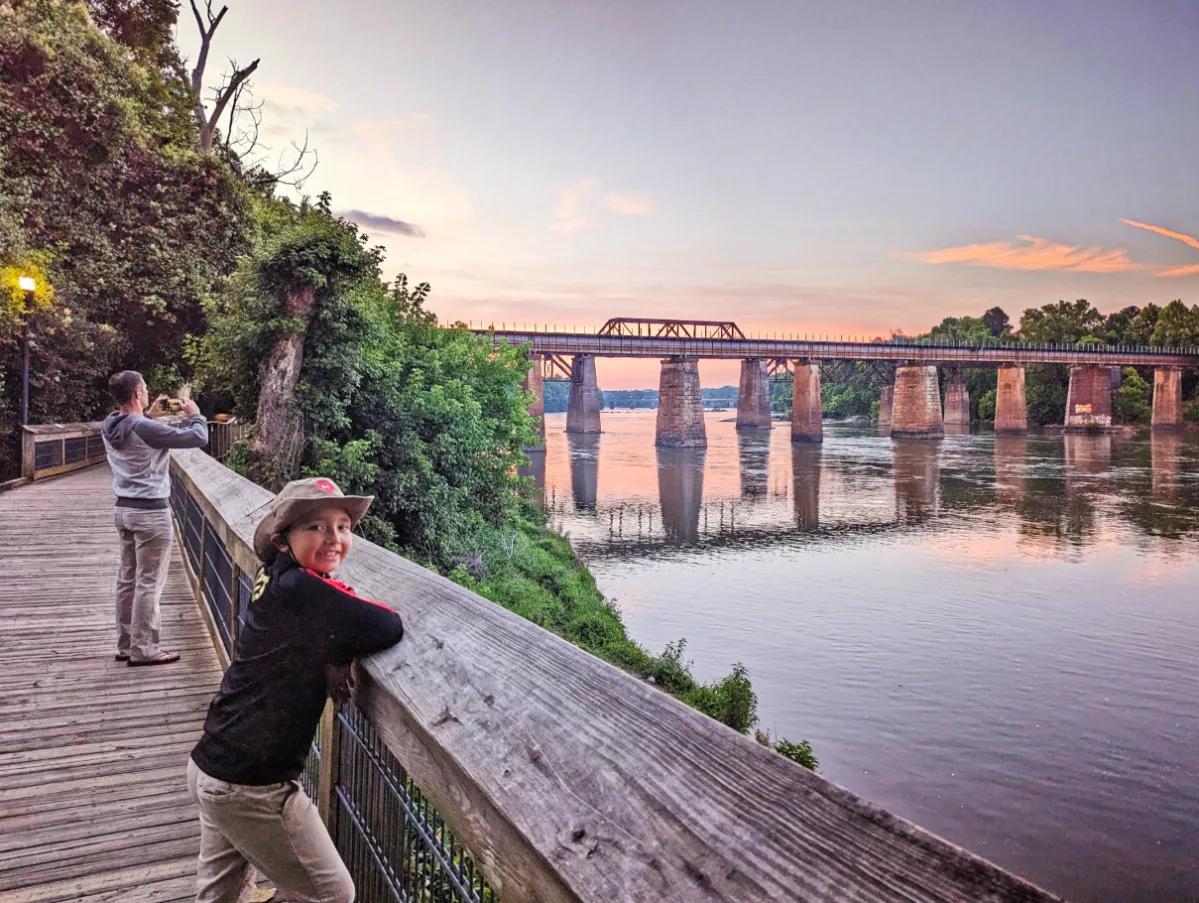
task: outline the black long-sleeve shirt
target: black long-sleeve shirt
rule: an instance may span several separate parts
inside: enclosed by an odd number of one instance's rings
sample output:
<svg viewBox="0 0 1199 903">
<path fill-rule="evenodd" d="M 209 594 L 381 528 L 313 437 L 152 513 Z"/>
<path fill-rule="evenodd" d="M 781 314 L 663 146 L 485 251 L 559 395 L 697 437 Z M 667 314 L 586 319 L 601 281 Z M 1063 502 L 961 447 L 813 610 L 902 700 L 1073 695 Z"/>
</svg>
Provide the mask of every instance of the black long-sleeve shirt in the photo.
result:
<svg viewBox="0 0 1199 903">
<path fill-rule="evenodd" d="M 259 786 L 295 779 L 301 772 L 328 694 L 326 666 L 349 664 L 355 659 L 387 648 L 400 641 L 404 630 L 399 615 L 385 605 L 360 598 L 349 587 L 315 571 L 301 568 L 290 555 L 281 552 L 274 563 L 257 574 L 254 595 L 238 638 L 234 658 L 209 709 L 202 737 L 191 754 L 199 769 L 217 779 L 233 783 Z"/>
</svg>

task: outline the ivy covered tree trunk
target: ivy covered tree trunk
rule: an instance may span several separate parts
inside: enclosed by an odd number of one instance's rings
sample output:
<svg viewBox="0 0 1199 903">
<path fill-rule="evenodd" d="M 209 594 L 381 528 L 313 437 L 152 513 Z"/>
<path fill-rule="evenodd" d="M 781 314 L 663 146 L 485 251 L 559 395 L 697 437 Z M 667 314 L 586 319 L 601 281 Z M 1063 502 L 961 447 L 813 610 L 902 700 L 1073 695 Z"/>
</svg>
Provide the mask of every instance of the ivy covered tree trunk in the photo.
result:
<svg viewBox="0 0 1199 903">
<path fill-rule="evenodd" d="M 315 288 L 310 285 L 297 288 L 288 293 L 286 308 L 287 318 L 298 323 L 297 328 L 288 330 L 277 340 L 263 376 L 250 459 L 249 478 L 275 489 L 293 476 L 296 471 L 304 440 L 302 417 L 294 402 L 295 391 L 301 373 L 305 340 L 315 301 Z"/>
</svg>

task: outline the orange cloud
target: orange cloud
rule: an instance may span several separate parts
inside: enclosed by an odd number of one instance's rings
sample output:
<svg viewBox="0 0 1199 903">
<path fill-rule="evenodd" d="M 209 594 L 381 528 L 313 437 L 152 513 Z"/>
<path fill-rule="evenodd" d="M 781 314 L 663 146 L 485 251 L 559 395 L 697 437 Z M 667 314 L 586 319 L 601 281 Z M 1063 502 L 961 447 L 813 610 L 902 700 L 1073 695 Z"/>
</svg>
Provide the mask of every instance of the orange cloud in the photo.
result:
<svg viewBox="0 0 1199 903">
<path fill-rule="evenodd" d="M 974 244 L 924 252 L 903 252 L 896 256 L 932 264 L 961 264 L 969 266 L 1035 271 L 1044 270 L 1063 270 L 1098 273 L 1114 273 L 1140 268 L 1129 260 L 1125 249 L 1106 250 L 1097 246 L 1088 247 L 1070 246 L 1027 235 L 1019 235 L 1016 240 Z"/>
<path fill-rule="evenodd" d="M 1155 275 L 1162 277 L 1178 277 L 1199 274 L 1199 265 L 1190 265 L 1173 268 L 1159 272 Z"/>
<path fill-rule="evenodd" d="M 1125 224 L 1180 241 L 1194 248 L 1199 249 L 1199 240 L 1192 236 L 1167 229 L 1127 219 L 1121 219 Z M 1155 274 L 1162 277 L 1180 277 L 1199 273 L 1199 265 L 1188 265 L 1164 270 Z"/>
</svg>

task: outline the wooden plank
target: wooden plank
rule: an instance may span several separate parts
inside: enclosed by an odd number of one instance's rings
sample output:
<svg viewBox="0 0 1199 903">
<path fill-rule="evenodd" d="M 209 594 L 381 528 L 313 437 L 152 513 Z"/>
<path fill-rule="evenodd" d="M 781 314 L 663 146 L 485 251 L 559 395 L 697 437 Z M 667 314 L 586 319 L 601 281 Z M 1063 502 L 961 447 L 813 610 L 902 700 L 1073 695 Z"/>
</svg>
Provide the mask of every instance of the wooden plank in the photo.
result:
<svg viewBox="0 0 1199 903">
<path fill-rule="evenodd" d="M 481 865 L 501 897 L 509 900 L 576 901 L 644 900 L 731 903 L 779 899 L 887 903 L 932 903 L 936 901 L 1049 901 L 1057 898 L 820 777 L 519 617 L 411 562 L 360 539 L 341 576 L 367 596 L 399 610 L 408 629 L 401 644 L 366 660 L 360 702 L 387 743 Z M 173 452 L 173 467 L 205 501 L 235 561 L 246 554 L 267 493 L 197 451 Z"/>
<path fill-rule="evenodd" d="M 0 839 L 0 899 L 7 903 L 51 903 L 69 901 L 166 903 L 193 899 L 199 821 L 186 787 L 186 764 L 222 672 L 184 571 L 181 546 L 176 542 L 160 613 L 164 647 L 184 653 L 181 663 L 139 670 L 114 661 L 115 635 L 113 612 L 118 552 L 109 469 L 101 466 L 17 488 L 0 496 L 0 566 L 7 577 L 0 586 Z"/>
</svg>

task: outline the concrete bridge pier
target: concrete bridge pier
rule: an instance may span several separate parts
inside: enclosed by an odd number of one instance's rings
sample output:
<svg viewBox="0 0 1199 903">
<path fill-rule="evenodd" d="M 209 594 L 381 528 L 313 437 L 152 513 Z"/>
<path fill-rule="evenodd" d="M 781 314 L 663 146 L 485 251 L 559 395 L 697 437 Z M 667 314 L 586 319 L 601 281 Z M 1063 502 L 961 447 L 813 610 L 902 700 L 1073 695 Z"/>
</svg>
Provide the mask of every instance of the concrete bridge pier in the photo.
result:
<svg viewBox="0 0 1199 903">
<path fill-rule="evenodd" d="M 758 358 L 742 360 L 736 430 L 771 430 L 772 425 L 768 376 L 766 372 L 766 360 Z"/>
<path fill-rule="evenodd" d="M 901 366 L 896 369 L 891 429 L 892 439 L 941 439 L 945 436 L 936 366 Z"/>
<path fill-rule="evenodd" d="M 958 366 L 949 366 L 945 372 L 946 377 L 943 412 L 943 425 L 947 431 L 952 429 L 961 432 L 969 429 L 970 421 L 970 407 L 968 390 L 966 384 L 963 369 Z"/>
<path fill-rule="evenodd" d="M 994 427 L 996 435 L 1009 436 L 1027 435 L 1028 429 L 1024 366 L 1004 365 L 998 368 Z"/>
<path fill-rule="evenodd" d="M 1177 432 L 1182 430 L 1184 425 L 1182 406 L 1181 368 L 1171 367 L 1160 367 L 1155 370 L 1152 416 L 1152 430 L 1156 432 Z"/>
<path fill-rule="evenodd" d="M 1076 365 L 1071 367 L 1064 427 L 1068 429 L 1083 430 L 1089 427 L 1111 427 L 1111 367 L 1095 365 Z"/>
<path fill-rule="evenodd" d="M 706 448 L 707 444 L 697 357 L 677 356 L 662 360 L 659 399 L 656 426 L 656 446 L 666 448 Z"/>
<path fill-rule="evenodd" d="M 595 366 L 595 356 L 590 354 L 576 354 L 573 359 L 568 403 L 566 432 L 578 434 L 601 433 L 599 392 Z"/>
<path fill-rule="evenodd" d="M 823 441 L 821 387 L 821 371 L 819 362 L 795 361 L 794 366 L 791 429 L 791 443 L 818 442 Z"/>
<path fill-rule="evenodd" d="M 878 426 L 880 433 L 884 433 L 889 434 L 892 424 L 894 393 L 894 384 L 890 383 L 882 387 L 880 398 Z"/>
<path fill-rule="evenodd" d="M 533 449 L 544 450 L 546 436 L 544 416 L 544 398 L 541 366 L 542 362 L 540 355 L 532 354 L 530 358 L 531 366 L 523 381 L 523 388 L 528 392 L 532 393 L 534 397 L 527 409 L 534 422 L 534 428 L 539 438 L 539 442 L 532 446 L 526 448 L 526 451 Z"/>
</svg>

